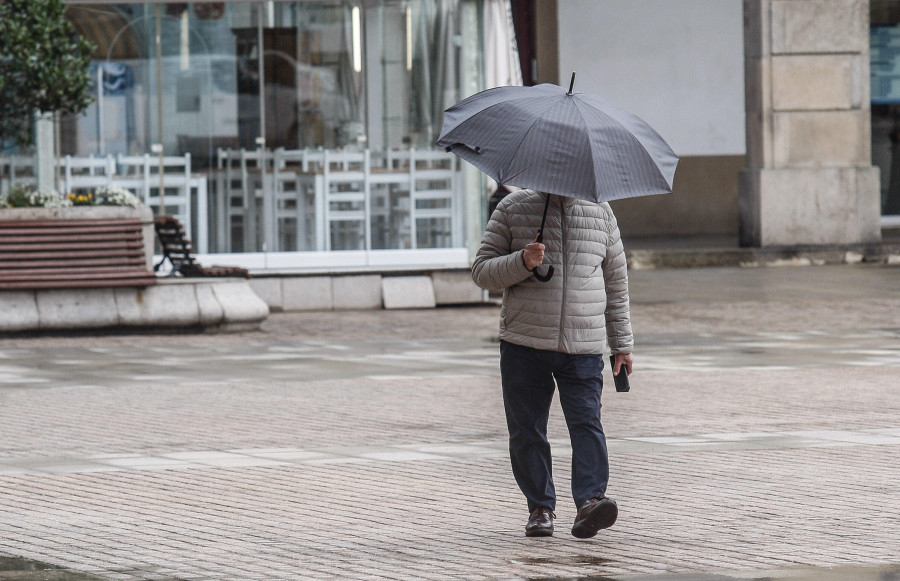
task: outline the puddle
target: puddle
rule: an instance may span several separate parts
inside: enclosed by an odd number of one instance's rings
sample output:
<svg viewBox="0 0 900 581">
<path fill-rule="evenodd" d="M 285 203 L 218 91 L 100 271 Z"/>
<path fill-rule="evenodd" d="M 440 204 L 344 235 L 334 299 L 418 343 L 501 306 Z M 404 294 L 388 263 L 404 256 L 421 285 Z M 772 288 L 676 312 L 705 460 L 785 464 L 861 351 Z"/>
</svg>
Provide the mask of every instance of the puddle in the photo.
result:
<svg viewBox="0 0 900 581">
<path fill-rule="evenodd" d="M 590 576 L 566 577 L 529 577 L 526 579 L 521 580 L 523 581 L 619 581 L 619 579 L 611 577 L 588 575 Z"/>
<path fill-rule="evenodd" d="M 514 577 L 514 581 L 900 581 L 900 565 L 885 565 L 881 566 L 850 566 L 827 568 L 796 568 L 773 570 L 753 570 L 717 573 L 668 573 L 643 575 L 637 574 L 607 576 L 596 574 L 569 576 L 542 576 Z M 597 557 L 576 555 L 572 556 L 533 558 L 527 557 L 510 561 L 516 564 L 543 565 L 600 565 L 610 560 Z"/>
<path fill-rule="evenodd" d="M 564 555 L 566 556 L 542 557 L 524 557 L 512 560 L 515 564 L 538 565 L 564 565 L 568 566 L 577 565 L 602 565 L 610 562 L 611 560 L 592 555 Z"/>
<path fill-rule="evenodd" d="M 523 557 L 510 560 L 512 564 L 540 566 L 544 565 L 583 566 L 603 566 L 612 560 L 592 555 L 563 555 L 550 557 Z M 526 578 L 514 578 L 518 581 L 619 581 L 611 576 L 593 575 L 580 575 L 576 577 L 566 576 L 530 576 Z"/>
<path fill-rule="evenodd" d="M 100 577 L 63 568 L 37 561 L 14 556 L 0 555 L 0 580 L 7 581 L 103 581 Z"/>
</svg>

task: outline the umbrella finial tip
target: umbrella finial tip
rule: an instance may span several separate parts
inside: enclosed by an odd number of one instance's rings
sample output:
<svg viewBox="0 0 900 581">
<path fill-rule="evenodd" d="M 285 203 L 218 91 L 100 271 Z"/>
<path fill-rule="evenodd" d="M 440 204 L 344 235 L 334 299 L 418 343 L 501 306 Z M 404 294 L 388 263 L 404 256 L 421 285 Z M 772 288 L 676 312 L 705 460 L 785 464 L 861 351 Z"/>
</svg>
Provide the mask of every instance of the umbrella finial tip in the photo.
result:
<svg viewBox="0 0 900 581">
<path fill-rule="evenodd" d="M 569 89 L 567 95 L 572 95 L 573 86 L 574 86 L 575 77 L 576 73 L 573 71 L 570 83 Z"/>
</svg>

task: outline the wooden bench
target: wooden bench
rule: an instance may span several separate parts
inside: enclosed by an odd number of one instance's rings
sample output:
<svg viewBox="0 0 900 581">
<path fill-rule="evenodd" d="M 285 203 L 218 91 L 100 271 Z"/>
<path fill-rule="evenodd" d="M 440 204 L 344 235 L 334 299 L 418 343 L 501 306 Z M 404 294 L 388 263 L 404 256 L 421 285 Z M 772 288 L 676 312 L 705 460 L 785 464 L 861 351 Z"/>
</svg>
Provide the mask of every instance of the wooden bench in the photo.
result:
<svg viewBox="0 0 900 581">
<path fill-rule="evenodd" d="M 155 231 L 160 244 L 163 257 L 154 267 L 154 271 L 158 271 L 167 260 L 173 268 L 168 276 L 201 277 L 219 277 L 232 276 L 250 278 L 249 272 L 245 268 L 217 266 L 204 267 L 197 262 L 194 253 L 190 240 L 186 238 L 182 225 L 175 217 L 167 215 L 154 218 Z"/>
<path fill-rule="evenodd" d="M 35 289 L 55 289 L 101 287 L 148 286 L 155 284 L 157 279 L 147 266 L 141 220 L 132 219 L 65 220 L 45 220 L 0 221 L 0 290 Z"/>
</svg>

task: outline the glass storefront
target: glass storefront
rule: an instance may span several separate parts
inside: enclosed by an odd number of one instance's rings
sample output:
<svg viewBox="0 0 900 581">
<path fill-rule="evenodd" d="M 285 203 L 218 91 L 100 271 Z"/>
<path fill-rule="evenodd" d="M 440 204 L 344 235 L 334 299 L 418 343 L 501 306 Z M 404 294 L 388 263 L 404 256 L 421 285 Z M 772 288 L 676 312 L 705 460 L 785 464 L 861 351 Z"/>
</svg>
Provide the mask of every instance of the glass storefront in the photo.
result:
<svg viewBox="0 0 900 581">
<path fill-rule="evenodd" d="M 467 55 L 480 54 L 479 29 L 462 24 L 461 14 L 478 6 L 478 0 L 347 0 L 339 1 L 287 1 L 114 3 L 68 2 L 67 16 L 80 34 L 97 44 L 90 73 L 95 80 L 95 101 L 85 114 L 61 121 L 61 155 L 124 158 L 162 152 L 163 156 L 190 156 L 190 172 L 206 176 L 209 203 L 185 209 L 193 230 L 206 232 L 209 251 L 312 250 L 368 250 L 384 248 L 438 248 L 464 245 L 457 235 L 462 213 L 449 207 L 461 201 L 432 194 L 416 199 L 416 192 L 453 190 L 461 180 L 424 169 L 459 171 L 456 162 L 412 157 L 409 152 L 432 153 L 444 110 L 461 98 L 461 87 L 480 86 L 480 69 L 465 65 Z M 287 180 L 278 172 L 295 167 L 298 179 Z M 343 169 L 346 181 L 325 181 Z M 308 198 L 281 194 L 310 191 Z M 352 195 L 365 189 L 371 199 Z"/>
<path fill-rule="evenodd" d="M 871 0 L 870 9 L 871 103 L 872 125 L 872 163 L 881 169 L 881 206 L 884 224 L 894 226 L 900 226 L 900 4 L 894 0 Z"/>
<path fill-rule="evenodd" d="M 457 30 L 458 1 L 426 0 L 380 0 L 331 2 L 221 2 L 149 4 L 69 4 L 67 15 L 80 33 L 97 45 L 91 73 L 97 77 L 96 105 L 83 117 L 67 121 L 78 129 L 67 134 L 64 152 L 75 155 L 144 152 L 151 143 L 162 142 L 167 152 L 190 152 L 197 160 L 206 161 L 219 146 L 255 148 L 263 138 L 268 148 L 340 147 L 363 146 L 382 148 L 409 146 L 430 147 L 439 129 L 440 111 L 459 99 L 458 72 L 454 56 L 462 43 L 478 44 L 478 31 Z M 163 112 L 161 125 L 156 117 Z"/>
</svg>

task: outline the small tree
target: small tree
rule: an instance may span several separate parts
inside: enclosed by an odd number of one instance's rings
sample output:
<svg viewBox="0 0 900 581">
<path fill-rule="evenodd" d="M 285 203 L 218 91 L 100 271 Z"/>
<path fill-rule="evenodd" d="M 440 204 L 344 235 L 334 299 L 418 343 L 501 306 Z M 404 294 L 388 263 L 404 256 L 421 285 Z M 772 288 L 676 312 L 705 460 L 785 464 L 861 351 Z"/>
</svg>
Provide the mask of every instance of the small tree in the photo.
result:
<svg viewBox="0 0 900 581">
<path fill-rule="evenodd" d="M 71 23 L 64 18 L 65 8 L 62 0 L 0 0 L 0 146 L 9 141 L 26 148 L 32 143 L 32 129 L 36 113 L 80 113 L 91 103 L 88 68 L 95 45 L 78 35 Z"/>
</svg>

